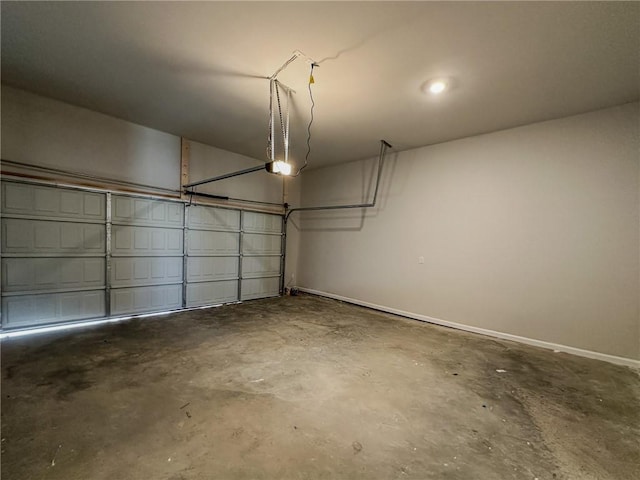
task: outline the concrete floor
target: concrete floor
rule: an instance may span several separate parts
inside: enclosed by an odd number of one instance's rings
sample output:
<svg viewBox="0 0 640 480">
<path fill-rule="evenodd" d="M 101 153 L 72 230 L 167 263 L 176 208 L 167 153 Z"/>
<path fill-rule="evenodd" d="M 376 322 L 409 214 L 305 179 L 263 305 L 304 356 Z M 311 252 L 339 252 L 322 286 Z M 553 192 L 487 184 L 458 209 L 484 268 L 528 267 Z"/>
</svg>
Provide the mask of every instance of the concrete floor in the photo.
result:
<svg viewBox="0 0 640 480">
<path fill-rule="evenodd" d="M 609 364 L 438 327 L 316 297 L 302 296 L 270 299 L 52 335 L 6 340 L 2 345 L 2 478 L 7 480 L 220 479 L 636 479 L 640 478 L 640 386 L 637 372 Z"/>
</svg>

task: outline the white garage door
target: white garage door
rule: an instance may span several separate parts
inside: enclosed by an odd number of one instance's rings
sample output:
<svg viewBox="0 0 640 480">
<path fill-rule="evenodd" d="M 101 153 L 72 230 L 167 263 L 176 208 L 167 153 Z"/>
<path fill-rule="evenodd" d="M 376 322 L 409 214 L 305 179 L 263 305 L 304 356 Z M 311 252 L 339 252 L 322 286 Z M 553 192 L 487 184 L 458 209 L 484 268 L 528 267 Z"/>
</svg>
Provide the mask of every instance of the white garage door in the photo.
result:
<svg viewBox="0 0 640 480">
<path fill-rule="evenodd" d="M 233 302 L 238 300 L 240 253 L 239 243 L 240 239 L 240 220 L 241 212 L 237 210 L 210 207 L 198 205 L 187 207 L 187 231 L 186 240 L 187 244 L 186 271 L 186 306 L 190 307 Z"/>
<path fill-rule="evenodd" d="M 185 207 L 184 203 L 140 196 L 100 192 L 35 184 L 5 179 L 2 183 L 1 258 L 1 279 L 0 288 L 2 328 L 22 327 L 123 315 L 148 313 L 189 307 L 220 304 L 279 295 L 281 273 L 282 216 L 200 205 Z"/>
<path fill-rule="evenodd" d="M 199 205 L 187 207 L 187 271 L 186 303 L 188 307 L 216 304 L 275 296 L 279 295 L 281 270 L 282 216 L 276 215 L 204 206 Z"/>
<path fill-rule="evenodd" d="M 279 295 L 280 285 L 282 250 L 282 227 L 283 223 L 282 216 L 270 214 L 251 212 L 242 212 L 242 226 L 241 299 L 245 300 Z"/>
<path fill-rule="evenodd" d="M 106 195 L 102 193 L 2 181 L 2 327 L 8 328 L 101 317 L 106 314 L 105 302 L 106 228 Z"/>
<path fill-rule="evenodd" d="M 184 207 L 183 203 L 114 194 L 111 198 L 111 246 L 110 277 L 110 315 L 142 313 L 182 308 L 183 256 L 183 237 Z"/>
</svg>

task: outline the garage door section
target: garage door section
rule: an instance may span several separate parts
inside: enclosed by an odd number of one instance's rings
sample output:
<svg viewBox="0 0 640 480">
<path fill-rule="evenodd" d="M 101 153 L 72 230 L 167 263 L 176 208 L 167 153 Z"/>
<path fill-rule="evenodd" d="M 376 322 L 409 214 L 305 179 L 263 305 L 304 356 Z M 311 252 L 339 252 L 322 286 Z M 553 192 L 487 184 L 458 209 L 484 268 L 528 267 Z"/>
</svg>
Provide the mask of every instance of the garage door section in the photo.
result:
<svg viewBox="0 0 640 480">
<path fill-rule="evenodd" d="M 183 235 L 184 207 L 183 203 L 114 194 L 111 199 L 111 230 L 110 289 L 110 314 L 116 315 L 152 312 L 182 308 L 183 248 Z"/>
<path fill-rule="evenodd" d="M 100 317 L 106 314 L 105 290 L 106 242 L 106 195 L 102 193 L 3 181 L 2 186 L 2 328 L 22 327 Z"/>
<path fill-rule="evenodd" d="M 187 307 L 210 305 L 233 302 L 238 300 L 239 263 L 240 211 L 236 210 L 195 205 L 187 207 L 187 215 L 186 302 Z"/>
<path fill-rule="evenodd" d="M 281 270 L 282 238 L 282 217 L 278 215 L 250 212 L 243 212 L 242 221 L 241 299 L 245 300 L 275 296 L 279 295 Z"/>
<path fill-rule="evenodd" d="M 31 326 L 120 315 L 147 313 L 188 307 L 213 305 L 278 295 L 281 275 L 282 216 L 202 205 L 186 206 L 181 202 L 131 195 L 108 193 L 27 183 L 16 180 L 2 181 L 1 257 L 1 282 L 2 328 Z"/>
</svg>

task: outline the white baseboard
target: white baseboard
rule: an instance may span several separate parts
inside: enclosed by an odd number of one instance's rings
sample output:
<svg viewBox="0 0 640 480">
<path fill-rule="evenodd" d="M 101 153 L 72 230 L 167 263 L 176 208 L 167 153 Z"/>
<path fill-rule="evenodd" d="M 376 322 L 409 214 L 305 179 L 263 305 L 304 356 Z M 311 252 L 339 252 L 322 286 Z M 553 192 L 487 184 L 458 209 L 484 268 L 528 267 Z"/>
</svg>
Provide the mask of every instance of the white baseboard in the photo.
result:
<svg viewBox="0 0 640 480">
<path fill-rule="evenodd" d="M 593 359 L 604 361 L 615 364 L 640 369 L 640 360 L 601 353 L 569 346 L 539 340 L 457 323 L 438 319 L 424 315 L 392 308 L 363 301 L 335 294 L 302 287 L 298 287 L 300 291 L 311 294 L 334 299 L 361 306 L 405 317 L 456 329 L 479 334 L 512 341 L 525 344 Z"/>
</svg>

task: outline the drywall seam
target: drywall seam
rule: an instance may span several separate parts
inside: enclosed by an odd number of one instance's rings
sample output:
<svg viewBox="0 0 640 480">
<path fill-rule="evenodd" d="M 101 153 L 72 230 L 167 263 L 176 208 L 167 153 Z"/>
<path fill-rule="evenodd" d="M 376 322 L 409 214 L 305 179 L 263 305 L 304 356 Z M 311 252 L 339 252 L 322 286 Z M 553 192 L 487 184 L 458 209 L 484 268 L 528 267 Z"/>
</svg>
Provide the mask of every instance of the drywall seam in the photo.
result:
<svg viewBox="0 0 640 480">
<path fill-rule="evenodd" d="M 640 360 L 617 356 L 539 340 L 506 333 L 462 324 L 443 320 L 424 315 L 392 308 L 363 301 L 327 292 L 301 287 L 299 287 L 299 291 L 311 294 L 334 299 L 361 306 L 409 318 L 451 328 L 493 337 L 570 354 L 593 359 L 604 361 L 615 364 L 640 369 Z"/>
</svg>

